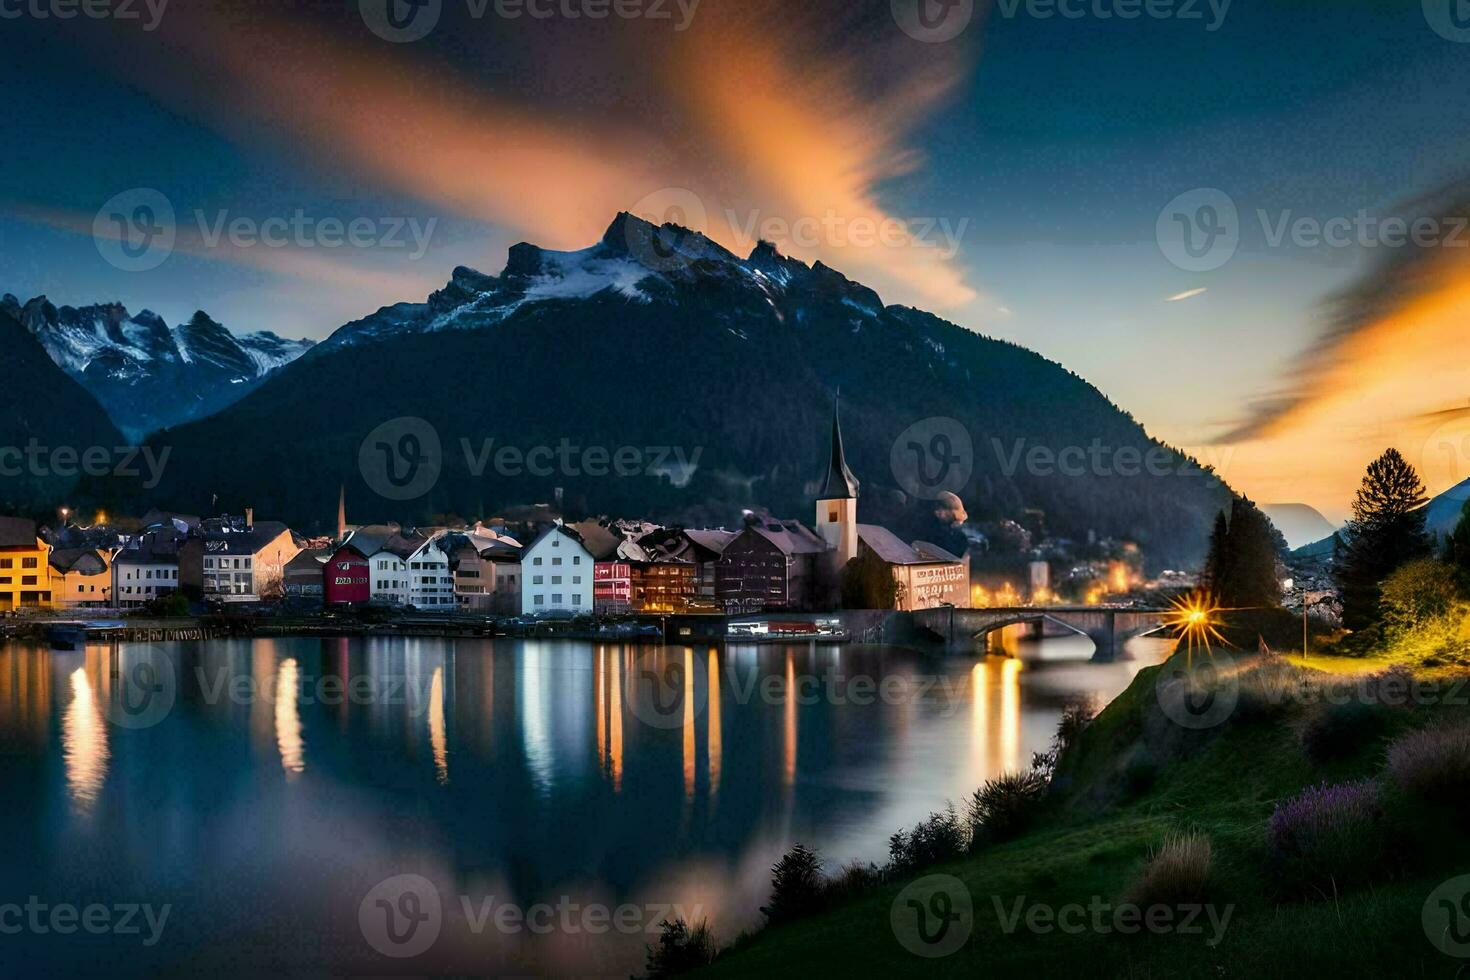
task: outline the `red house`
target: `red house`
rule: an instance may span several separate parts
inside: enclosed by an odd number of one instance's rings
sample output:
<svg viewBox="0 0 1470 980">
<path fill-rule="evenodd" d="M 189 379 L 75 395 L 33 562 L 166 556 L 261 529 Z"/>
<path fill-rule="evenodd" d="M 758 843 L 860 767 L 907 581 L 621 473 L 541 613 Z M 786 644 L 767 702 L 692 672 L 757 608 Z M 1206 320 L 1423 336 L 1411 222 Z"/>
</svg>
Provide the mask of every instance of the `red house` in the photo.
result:
<svg viewBox="0 0 1470 980">
<path fill-rule="evenodd" d="M 368 604 L 371 600 L 371 581 L 369 561 L 355 546 L 348 544 L 339 548 L 328 560 L 323 572 L 323 598 L 326 606 Z"/>
</svg>

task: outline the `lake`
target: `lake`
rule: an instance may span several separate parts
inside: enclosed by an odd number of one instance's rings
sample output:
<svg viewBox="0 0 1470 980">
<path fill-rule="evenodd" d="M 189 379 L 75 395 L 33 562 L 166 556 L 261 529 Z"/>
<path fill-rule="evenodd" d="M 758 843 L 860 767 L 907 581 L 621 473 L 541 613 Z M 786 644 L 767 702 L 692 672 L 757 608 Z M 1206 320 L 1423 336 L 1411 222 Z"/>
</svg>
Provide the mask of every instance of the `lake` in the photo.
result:
<svg viewBox="0 0 1470 980">
<path fill-rule="evenodd" d="M 1005 640 L 1015 658 L 940 658 L 890 646 L 636 647 L 574 641 L 440 640 L 383 637 L 93 646 L 70 652 L 0 645 L 0 841 L 0 975 L 60 975 L 79 970 L 138 976 L 461 972 L 625 976 L 637 971 L 663 917 L 708 918 L 722 941 L 760 923 L 772 865 L 796 840 L 817 848 L 829 866 L 886 859 L 887 837 L 1047 748 L 1064 707 L 1079 700 L 1099 708 L 1168 650 L 1161 641 L 1133 640 L 1127 661 L 1095 666 L 1087 639 Z"/>
</svg>

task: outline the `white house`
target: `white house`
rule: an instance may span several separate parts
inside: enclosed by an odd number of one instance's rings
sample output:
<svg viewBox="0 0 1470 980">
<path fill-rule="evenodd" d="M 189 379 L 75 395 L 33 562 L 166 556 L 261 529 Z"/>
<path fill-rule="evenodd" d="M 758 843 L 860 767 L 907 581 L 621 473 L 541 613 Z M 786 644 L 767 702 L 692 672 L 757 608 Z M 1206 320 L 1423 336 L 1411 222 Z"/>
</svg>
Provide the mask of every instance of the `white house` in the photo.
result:
<svg viewBox="0 0 1470 980">
<path fill-rule="evenodd" d="M 179 589 L 179 576 L 178 535 L 161 532 L 150 532 L 132 540 L 114 556 L 112 567 L 112 597 L 115 605 L 124 608 L 136 607 Z"/>
<path fill-rule="evenodd" d="M 593 608 L 593 587 L 594 559 L 578 537 L 559 523 L 547 529 L 526 549 L 521 561 L 521 610 L 523 615 L 591 613 Z"/>
<path fill-rule="evenodd" d="M 421 610 L 451 612 L 455 607 L 453 579 L 450 572 L 448 556 L 437 539 L 421 533 L 403 534 L 396 524 L 359 527 L 349 535 L 344 544 L 350 544 L 366 557 L 369 568 L 371 598 L 374 603 L 414 607 Z"/>
<path fill-rule="evenodd" d="M 371 598 L 374 603 L 383 603 L 395 605 L 407 605 L 409 601 L 409 582 L 406 564 L 402 557 L 385 548 L 377 551 L 369 557 Z"/>
<path fill-rule="evenodd" d="M 454 581 L 450 571 L 448 557 L 437 538 L 415 538 L 403 539 L 408 543 L 418 543 L 418 547 L 405 557 L 409 584 L 409 603 L 417 609 L 436 612 L 451 612 L 455 609 Z"/>
</svg>

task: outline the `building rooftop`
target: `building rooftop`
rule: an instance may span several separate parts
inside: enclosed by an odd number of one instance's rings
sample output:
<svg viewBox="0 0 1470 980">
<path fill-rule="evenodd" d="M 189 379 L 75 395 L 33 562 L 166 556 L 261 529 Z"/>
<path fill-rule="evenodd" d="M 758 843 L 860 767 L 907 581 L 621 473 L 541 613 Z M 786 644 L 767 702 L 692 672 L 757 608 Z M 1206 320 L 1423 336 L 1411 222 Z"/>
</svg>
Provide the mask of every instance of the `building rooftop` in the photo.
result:
<svg viewBox="0 0 1470 980">
<path fill-rule="evenodd" d="M 0 517 L 0 548 L 35 548 L 38 540 L 36 522 L 16 517 Z"/>
<path fill-rule="evenodd" d="M 907 544 L 886 528 L 876 525 L 858 524 L 858 539 L 885 562 L 892 565 L 959 563 L 961 559 L 934 545 L 923 542 Z"/>
</svg>

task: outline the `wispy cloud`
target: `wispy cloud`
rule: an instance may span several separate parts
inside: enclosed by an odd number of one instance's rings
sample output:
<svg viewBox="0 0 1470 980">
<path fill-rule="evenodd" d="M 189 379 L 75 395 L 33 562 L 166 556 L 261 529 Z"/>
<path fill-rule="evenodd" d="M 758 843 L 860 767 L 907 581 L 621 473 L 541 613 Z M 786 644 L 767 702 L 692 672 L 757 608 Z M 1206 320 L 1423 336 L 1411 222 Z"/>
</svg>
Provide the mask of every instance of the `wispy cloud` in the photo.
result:
<svg viewBox="0 0 1470 980">
<path fill-rule="evenodd" d="M 439 278 L 424 269 L 416 274 L 365 267 L 317 248 L 303 248 L 295 246 L 238 245 L 225 236 L 211 243 L 196 227 L 181 222 L 175 230 L 172 251 L 211 261 L 243 266 L 358 297 L 359 304 L 375 299 L 382 304 L 421 298 L 436 285 Z M 100 235 L 113 241 L 123 241 L 123 233 L 108 226 L 94 227 L 94 215 L 64 209 L 39 207 L 30 205 L 13 205 L 8 209 L 18 218 L 39 225 L 90 238 Z"/>
<path fill-rule="evenodd" d="M 1167 298 L 1165 302 L 1171 303 L 1183 301 L 1197 297 L 1208 292 L 1208 287 L 1201 287 L 1176 294 Z"/>
<path fill-rule="evenodd" d="M 884 190 L 922 165 L 905 137 L 951 95 L 969 67 L 969 47 L 916 44 L 895 28 L 883 4 L 880 31 L 870 11 L 835 17 L 763 0 L 701 9 L 691 29 L 630 48 L 628 42 L 603 46 L 608 78 L 629 74 L 631 62 L 659 84 L 619 93 L 592 115 L 585 99 L 521 99 L 489 89 L 482 79 L 429 61 L 433 50 L 305 33 L 264 15 L 251 17 L 248 28 L 195 11 L 168 19 L 169 42 L 188 70 L 139 80 L 161 98 L 243 142 L 265 136 L 283 151 L 371 182 L 380 191 L 412 197 L 452 215 L 484 223 L 554 248 L 581 247 L 598 239 L 613 215 L 666 188 L 688 188 L 704 206 L 704 232 L 734 250 L 749 247 L 748 230 L 765 233 L 769 221 L 816 230 L 777 244 L 807 260 L 821 260 L 879 288 L 888 300 L 951 309 L 977 297 L 955 257 L 966 226 L 958 215 L 898 215 L 884 201 Z"/>
<path fill-rule="evenodd" d="M 1470 476 L 1470 388 L 1462 355 L 1470 346 L 1470 251 L 1448 244 L 1435 247 L 1390 249 L 1371 271 L 1329 304 L 1330 323 L 1277 388 L 1266 392 L 1252 404 L 1250 414 L 1217 441 L 1239 445 L 1236 476 L 1256 497 L 1266 500 L 1311 500 L 1326 512 L 1341 514 L 1367 462 L 1391 445 L 1401 449 L 1436 493 Z M 1470 194 L 1462 183 L 1411 206 L 1414 213 L 1448 217 L 1470 214 Z"/>
</svg>

